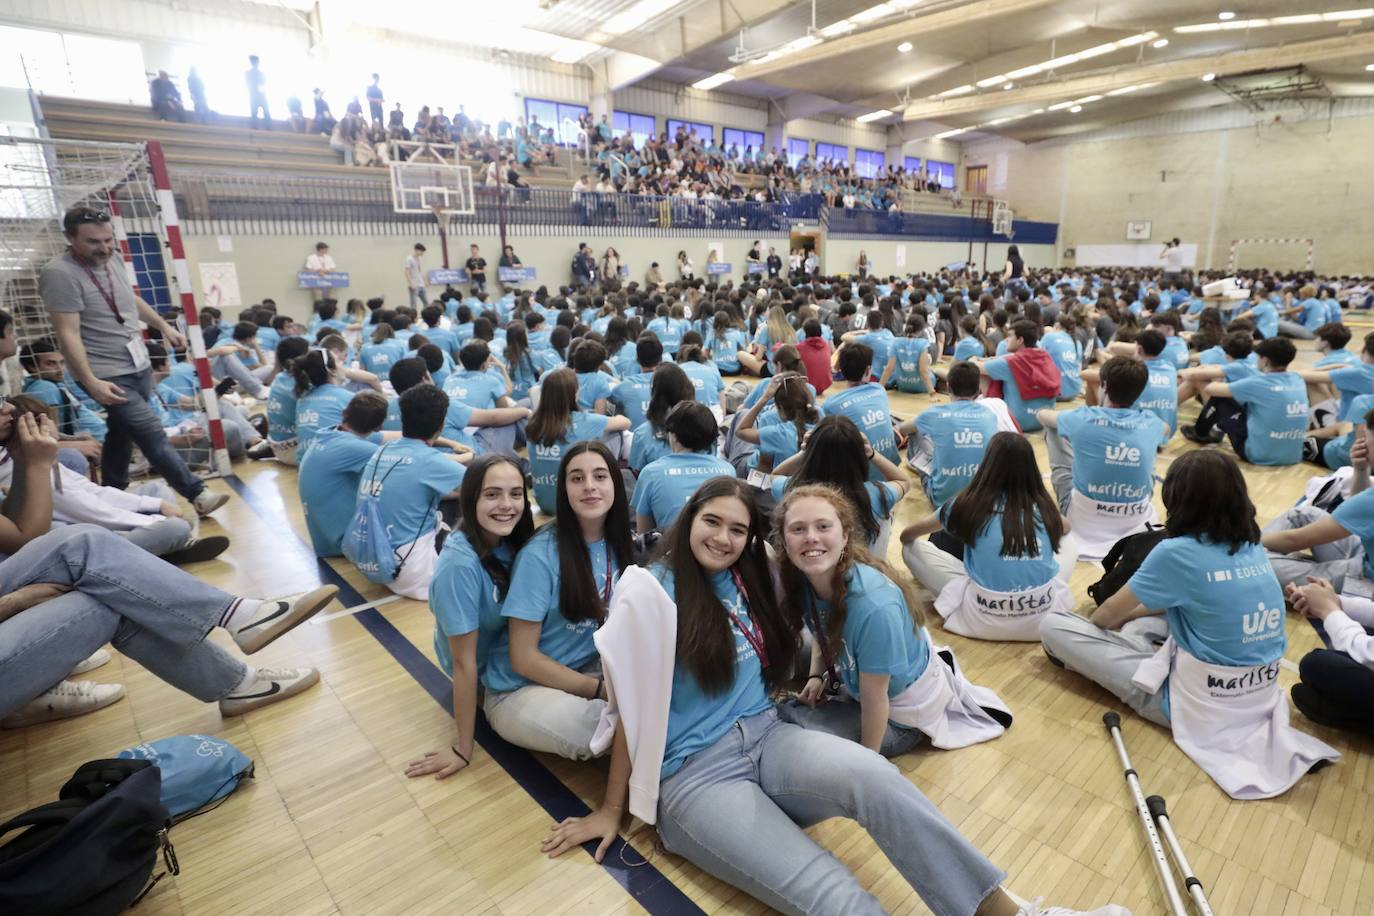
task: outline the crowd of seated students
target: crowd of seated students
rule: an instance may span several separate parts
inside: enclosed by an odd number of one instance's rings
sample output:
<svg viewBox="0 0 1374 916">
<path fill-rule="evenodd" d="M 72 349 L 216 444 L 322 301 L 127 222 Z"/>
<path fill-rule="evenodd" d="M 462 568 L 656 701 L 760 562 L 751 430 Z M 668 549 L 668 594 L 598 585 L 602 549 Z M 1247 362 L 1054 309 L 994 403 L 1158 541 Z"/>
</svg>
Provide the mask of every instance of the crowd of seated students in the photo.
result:
<svg viewBox="0 0 1374 916">
<path fill-rule="evenodd" d="M 798 828 L 829 815 L 857 818 L 933 909 L 984 913 L 1039 913 L 998 885 L 1003 875 L 882 757 L 997 739 L 1014 712 L 935 642 L 939 630 L 991 641 L 1041 641 L 1050 660 L 1099 684 L 1159 725 L 1233 798 L 1277 796 L 1336 751 L 1291 727 L 1276 677 L 1261 691 L 1210 697 L 1197 680 L 1273 671 L 1285 648 L 1284 603 L 1320 622 L 1329 647 L 1304 657 L 1293 701 L 1308 720 L 1367 733 L 1371 719 L 1356 698 L 1374 682 L 1370 600 L 1350 585 L 1372 580 L 1368 424 L 1374 417 L 1374 333 L 1352 354 L 1342 308 L 1323 306 L 1320 368 L 1292 372 L 1296 352 L 1277 317 L 1287 291 L 1336 304 L 1349 286 L 1308 275 L 1243 277 L 1246 298 L 1217 301 L 1149 271 L 1030 270 L 1017 277 L 945 272 L 899 277 L 622 282 L 496 294 L 449 289 L 424 309 L 322 299 L 304 327 L 262 303 L 230 323 L 205 310 L 215 374 L 266 400 L 266 431 L 248 455 L 292 465 L 315 553 L 340 558 L 363 499 L 379 514 L 395 564 L 390 590 L 430 603 L 436 656 L 454 683 L 454 742 L 414 760 L 407 773 L 450 778 L 473 761 L 478 707 L 506 741 L 574 760 L 611 755 L 604 804 L 555 827 L 542 848 L 551 855 L 619 831 L 625 809 L 658 825 L 666 847 L 780 910 L 850 912 L 877 906 L 851 874 Z M 99 611 L 89 629 L 127 651 L 149 627 L 176 633 L 178 653 L 133 655 L 168 680 L 233 714 L 257 680 L 272 678 L 297 693 L 319 676 L 307 669 L 255 670 L 202 648 L 208 628 L 227 627 L 245 651 L 314 613 L 324 593 L 257 604 L 206 590 L 195 627 L 173 627 L 153 609 Z M 157 557 L 195 548 L 158 491 L 105 496 L 108 533 L 72 525 L 70 538 L 37 531 L 53 521 L 83 521 L 100 488 L 83 486 L 17 516 L 0 549 L 77 543 L 178 589 L 181 574 Z M 1161 485 L 1167 535 L 1122 588 L 1088 617 L 1077 614 L 1067 584 L 1078 558 L 1095 559 L 1154 520 L 1155 457 L 1175 433 L 1215 446 L 1219 430 L 1230 442 L 1175 457 Z M 50 352 L 28 350 L 37 396 L 58 419 L 0 407 L 0 435 L 18 436 L 12 472 L 22 501 L 49 485 L 59 423 L 82 436 L 79 394 L 63 388 Z M 1297 465 L 1304 460 L 1351 468 L 1337 505 L 1298 508 L 1261 527 L 1239 465 Z M 0 713 L 32 721 L 32 703 L 100 647 L 87 642 L 32 669 L 0 702 Z M 905 571 L 885 564 L 895 508 L 912 490 L 910 468 L 934 510 L 899 533 Z M 1219 734 L 1267 762 L 1240 773 Z M 1043 428 L 1049 459 L 1049 488 L 1028 439 Z M 747 804 L 757 815 L 749 831 L 733 830 L 725 813 Z M 10 641 L 35 638 L 0 620 L 0 661 Z M 917 410 L 895 408 L 891 391 L 925 396 Z M 107 607 L 120 596 L 104 590 L 81 599 Z M 13 620 L 44 625 L 22 600 Z M 721 374 L 754 374 L 757 382 L 727 385 Z M 40 591 L 36 610 L 65 600 Z"/>
</svg>

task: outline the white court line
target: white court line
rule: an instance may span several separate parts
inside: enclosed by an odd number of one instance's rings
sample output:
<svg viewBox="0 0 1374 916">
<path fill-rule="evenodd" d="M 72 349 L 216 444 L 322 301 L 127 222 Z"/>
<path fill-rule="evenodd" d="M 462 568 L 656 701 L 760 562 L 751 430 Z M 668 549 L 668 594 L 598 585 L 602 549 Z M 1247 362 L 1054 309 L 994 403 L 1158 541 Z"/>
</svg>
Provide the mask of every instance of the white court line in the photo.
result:
<svg viewBox="0 0 1374 916">
<path fill-rule="evenodd" d="M 352 616 L 362 611 L 384 605 L 401 599 L 400 595 L 390 595 L 350 608 L 324 615 L 317 615 L 311 618 L 312 622 L 318 624 L 345 617 Z"/>
</svg>

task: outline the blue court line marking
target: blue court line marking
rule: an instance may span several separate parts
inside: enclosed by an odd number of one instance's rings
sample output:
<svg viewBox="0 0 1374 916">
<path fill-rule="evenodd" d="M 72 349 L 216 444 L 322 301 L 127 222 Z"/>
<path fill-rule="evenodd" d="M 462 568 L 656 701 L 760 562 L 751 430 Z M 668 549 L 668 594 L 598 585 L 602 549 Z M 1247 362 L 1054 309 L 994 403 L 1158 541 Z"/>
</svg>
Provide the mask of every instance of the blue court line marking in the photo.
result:
<svg viewBox="0 0 1374 916">
<path fill-rule="evenodd" d="M 531 753 L 507 742 L 492 730 L 479 708 L 476 720 L 475 739 L 477 744 L 555 820 L 591 814 L 586 804 Z M 705 914 L 701 909 L 651 863 L 628 867 L 620 860 L 624 849 L 629 849 L 629 859 L 643 861 L 640 854 L 618 837 L 607 851 L 601 867 L 651 914 Z M 426 692 L 452 716 L 452 681 L 375 608 L 352 615 Z M 368 600 L 326 561 L 315 556 L 312 548 L 291 529 L 279 494 L 259 493 L 234 474 L 222 478 L 262 520 L 283 526 L 299 559 L 316 564 L 321 582 L 337 586 L 345 605 L 363 604 Z M 582 846 L 590 855 L 595 850 L 594 841 Z"/>
</svg>

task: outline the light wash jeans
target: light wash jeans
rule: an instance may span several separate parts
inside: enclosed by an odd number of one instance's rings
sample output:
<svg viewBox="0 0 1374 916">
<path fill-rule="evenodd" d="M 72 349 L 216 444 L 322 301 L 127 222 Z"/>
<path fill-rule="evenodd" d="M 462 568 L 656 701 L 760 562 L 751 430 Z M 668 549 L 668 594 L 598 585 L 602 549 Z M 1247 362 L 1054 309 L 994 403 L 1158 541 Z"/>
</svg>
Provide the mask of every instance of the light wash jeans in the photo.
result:
<svg viewBox="0 0 1374 916">
<path fill-rule="evenodd" d="M 1163 690 L 1153 694 L 1146 693 L 1131 681 L 1141 662 L 1154 655 L 1169 633 L 1167 619 L 1162 616 L 1149 616 L 1130 621 L 1117 632 L 1100 628 L 1084 617 L 1074 613 L 1056 612 L 1045 616 L 1040 625 L 1042 646 L 1047 654 L 1064 665 L 1066 669 L 1082 675 L 1122 700 L 1143 717 L 1168 729 L 1170 723 L 1163 711 Z"/>
<path fill-rule="evenodd" d="M 1306 576 L 1316 576 L 1328 579 L 1336 591 L 1340 593 L 1346 576 L 1362 577 L 1365 552 L 1363 544 L 1357 536 L 1349 535 L 1336 541 L 1311 547 L 1310 554 L 1287 555 L 1269 552 L 1269 558 L 1280 584 L 1285 585 L 1291 582 L 1306 584 Z M 1312 506 L 1302 506 L 1292 508 L 1278 516 L 1261 530 L 1266 533 L 1300 528 L 1328 517 L 1330 513 Z"/>
<path fill-rule="evenodd" d="M 792 914 L 879 914 L 885 911 L 842 863 L 805 833 L 803 828 L 832 817 L 852 818 L 864 828 L 936 916 L 971 916 L 1006 875 L 982 855 L 894 765 L 855 742 L 781 721 L 775 709 L 737 721 L 714 745 L 694 755 L 660 786 L 658 830 L 666 848 L 717 878 L 739 888 L 776 910 Z"/>
<path fill-rule="evenodd" d="M 16 614 L 0 624 L 0 715 L 8 714 L 63 680 L 73 667 L 107 642 L 166 682 L 204 702 L 216 701 L 227 695 L 246 674 L 246 665 L 206 638 L 234 597 L 164 562 L 109 531 L 90 525 L 73 525 L 36 538 L 0 564 L 0 594 L 8 594 L 28 584 L 49 583 L 71 586 L 73 591 Z"/>
<path fill-rule="evenodd" d="M 860 703 L 855 700 L 837 697 L 831 697 L 812 708 L 794 699 L 780 705 L 778 709 L 780 718 L 784 721 L 807 729 L 826 733 L 859 743 L 862 735 L 862 716 Z M 889 721 L 879 752 L 884 757 L 893 757 L 909 751 L 921 743 L 926 736 L 918 729 L 897 725 Z"/>
<path fill-rule="evenodd" d="M 517 424 L 510 424 L 505 426 L 495 427 L 478 427 L 472 437 L 477 444 L 479 453 L 495 452 L 512 457 L 516 457 L 515 448 L 517 433 Z"/>
<path fill-rule="evenodd" d="M 153 468 L 158 471 L 173 489 L 188 500 L 192 500 L 205 489 L 205 483 L 193 474 L 182 457 L 169 441 L 158 417 L 147 403 L 152 396 L 152 374 L 150 369 L 142 372 L 106 378 L 122 389 L 126 403 L 106 406 L 108 432 L 102 448 L 101 460 L 102 480 L 105 485 L 121 489 L 127 489 L 133 447 L 136 443 Z"/>
<path fill-rule="evenodd" d="M 584 698 L 542 685 L 531 684 L 509 692 L 486 692 L 484 711 L 492 727 L 502 738 L 515 745 L 531 750 L 554 754 L 572 760 L 584 760 L 594 757 L 589 745 L 606 704 L 605 700 Z M 599 661 L 594 661 L 580 669 L 585 674 L 600 675 Z"/>
<path fill-rule="evenodd" d="M 160 556 L 185 546 L 191 541 L 194 533 L 191 524 L 182 518 L 162 517 L 151 524 L 132 529 L 115 532 L 121 537 L 155 556 Z M 132 489 L 139 495 L 152 496 L 170 502 L 175 502 L 175 494 L 162 481 L 150 481 Z"/>
</svg>

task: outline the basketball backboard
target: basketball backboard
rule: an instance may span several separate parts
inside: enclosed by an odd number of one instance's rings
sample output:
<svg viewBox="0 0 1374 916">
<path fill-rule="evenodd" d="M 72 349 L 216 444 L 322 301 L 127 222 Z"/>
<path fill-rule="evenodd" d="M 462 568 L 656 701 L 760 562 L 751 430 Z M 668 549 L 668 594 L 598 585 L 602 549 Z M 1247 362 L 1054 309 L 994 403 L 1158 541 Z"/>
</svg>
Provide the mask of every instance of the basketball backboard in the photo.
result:
<svg viewBox="0 0 1374 916">
<path fill-rule="evenodd" d="M 473 214 L 475 210 L 471 168 L 467 166 L 443 164 L 430 161 L 391 162 L 390 173 L 394 212 L 415 214 L 432 213 L 437 208 L 444 213 Z"/>
</svg>

